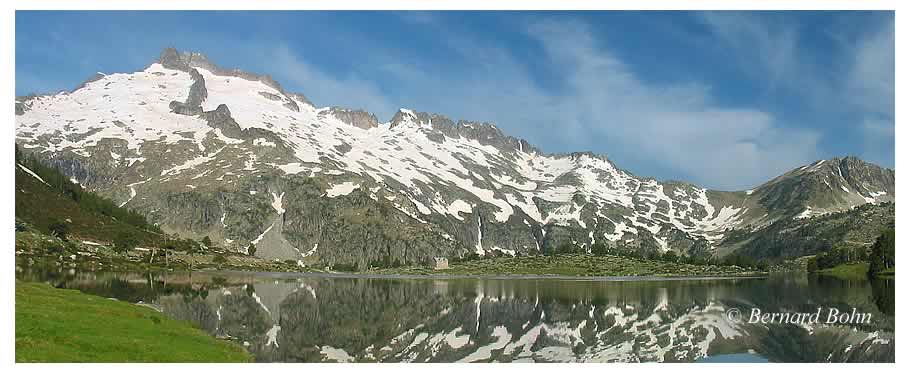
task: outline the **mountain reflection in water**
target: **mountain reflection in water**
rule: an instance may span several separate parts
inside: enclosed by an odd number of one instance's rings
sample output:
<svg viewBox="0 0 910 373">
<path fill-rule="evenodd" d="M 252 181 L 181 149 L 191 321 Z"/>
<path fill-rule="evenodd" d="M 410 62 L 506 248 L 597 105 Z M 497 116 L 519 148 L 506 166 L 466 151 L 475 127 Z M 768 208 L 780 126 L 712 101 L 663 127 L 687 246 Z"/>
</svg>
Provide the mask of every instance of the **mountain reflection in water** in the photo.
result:
<svg viewBox="0 0 910 373">
<path fill-rule="evenodd" d="M 503 280 L 477 279 L 409 279 L 322 277 L 298 277 L 282 274 L 194 273 L 144 274 L 108 273 L 61 273 L 51 270 L 17 269 L 17 277 L 137 303 L 141 301 L 177 319 L 190 321 L 208 333 L 240 342 L 262 362 L 397 362 L 402 361 L 435 362 L 531 361 L 590 362 L 690 361 L 718 355 L 749 353 L 776 362 L 894 362 L 894 280 L 873 282 L 801 275 L 782 275 L 764 279 L 631 281 L 616 282 L 539 279 Z M 753 306 L 768 312 L 814 312 L 819 306 L 872 313 L 871 325 L 757 325 L 744 322 Z M 733 322 L 724 315 L 729 306 L 744 310 L 744 321 Z"/>
</svg>

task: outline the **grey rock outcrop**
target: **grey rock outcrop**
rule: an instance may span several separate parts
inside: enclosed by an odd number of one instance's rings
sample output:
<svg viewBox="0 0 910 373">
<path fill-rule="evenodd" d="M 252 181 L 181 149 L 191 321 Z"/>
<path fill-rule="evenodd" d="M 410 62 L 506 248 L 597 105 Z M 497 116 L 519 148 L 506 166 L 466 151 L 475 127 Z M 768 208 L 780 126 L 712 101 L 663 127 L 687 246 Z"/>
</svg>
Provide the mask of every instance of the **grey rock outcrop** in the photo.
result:
<svg viewBox="0 0 910 373">
<path fill-rule="evenodd" d="M 338 107 L 331 107 L 328 112 L 338 119 L 347 124 L 364 129 L 368 129 L 377 127 L 379 123 L 375 115 L 372 114 L 363 110 L 354 110 Z"/>
<path fill-rule="evenodd" d="M 394 128 L 403 124 L 412 124 L 420 126 L 426 126 L 437 133 L 433 135 L 436 139 L 441 139 L 440 135 L 450 137 L 460 137 L 475 140 L 484 145 L 490 145 L 507 152 L 518 151 L 529 153 L 540 151 L 524 140 L 505 135 L 493 123 L 462 120 L 455 122 L 443 115 L 430 113 L 399 110 L 390 121 L 390 128 Z"/>
<path fill-rule="evenodd" d="M 193 81 L 188 96 L 184 102 L 172 101 L 169 106 L 173 112 L 185 115 L 197 115 L 201 114 L 203 110 L 201 105 L 207 97 L 207 91 L 203 77 L 195 68 L 189 68 L 188 71 Z"/>
</svg>

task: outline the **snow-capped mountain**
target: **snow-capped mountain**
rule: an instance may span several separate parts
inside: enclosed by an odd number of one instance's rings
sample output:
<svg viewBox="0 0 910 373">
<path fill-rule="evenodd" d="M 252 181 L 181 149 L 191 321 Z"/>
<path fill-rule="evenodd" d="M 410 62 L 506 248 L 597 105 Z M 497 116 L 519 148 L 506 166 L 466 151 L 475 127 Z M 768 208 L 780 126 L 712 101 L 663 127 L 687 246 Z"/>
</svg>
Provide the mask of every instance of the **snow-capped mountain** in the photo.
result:
<svg viewBox="0 0 910 373">
<path fill-rule="evenodd" d="M 730 229 L 761 226 L 782 218 L 801 218 L 867 203 L 894 200 L 894 172 L 851 158 L 818 161 L 785 174 L 753 190 L 737 192 L 711 191 L 688 183 L 659 181 L 630 174 L 602 156 L 589 153 L 545 154 L 525 141 L 505 135 L 494 124 L 451 120 L 443 116 L 402 109 L 386 124 L 365 111 L 334 107 L 317 108 L 301 94 L 286 91 L 270 77 L 218 67 L 201 54 L 166 49 L 149 67 L 136 73 L 99 74 L 70 92 L 16 99 L 16 143 L 56 165 L 77 182 L 146 215 L 167 231 L 191 237 L 210 236 L 214 241 L 241 249 L 256 243 L 257 255 L 327 265 L 369 266 L 414 263 L 433 257 L 495 252 L 508 255 L 553 250 L 568 242 L 586 248 L 598 242 L 640 249 L 711 253 Z"/>
</svg>

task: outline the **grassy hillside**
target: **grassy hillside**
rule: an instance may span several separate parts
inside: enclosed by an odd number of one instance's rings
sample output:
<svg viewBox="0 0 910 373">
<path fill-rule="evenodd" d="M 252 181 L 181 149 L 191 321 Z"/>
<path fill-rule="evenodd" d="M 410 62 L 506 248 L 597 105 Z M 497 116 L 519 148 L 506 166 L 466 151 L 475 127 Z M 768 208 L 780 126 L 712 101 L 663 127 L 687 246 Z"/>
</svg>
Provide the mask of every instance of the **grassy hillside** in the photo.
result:
<svg viewBox="0 0 910 373">
<path fill-rule="evenodd" d="M 843 278 L 852 279 L 866 279 L 869 267 L 869 263 L 850 263 L 848 264 L 841 264 L 832 268 L 819 270 L 818 273 L 823 274 L 831 275 Z"/>
<path fill-rule="evenodd" d="M 56 237 L 67 243 L 78 243 L 82 241 L 95 242 L 122 252 L 138 247 L 163 248 L 185 252 L 224 251 L 207 244 L 164 234 L 159 227 L 147 221 L 143 215 L 128 209 L 120 207 L 112 201 L 93 192 L 82 189 L 80 185 L 72 182 L 62 173 L 19 151 L 17 146 L 15 172 L 15 211 L 17 238 L 16 247 L 28 244 L 35 235 Z M 20 233 L 35 233 L 31 235 L 20 235 Z"/>
<path fill-rule="evenodd" d="M 34 229 L 42 233 L 50 235 L 62 231 L 77 238 L 111 242 L 128 238 L 136 244 L 153 244 L 161 242 L 165 237 L 157 227 L 147 222 L 142 215 L 120 207 L 113 202 L 83 189 L 70 181 L 56 169 L 48 167 L 36 160 L 20 153 L 17 147 L 16 152 L 15 183 L 15 215 L 17 222 L 28 224 Z"/>
<path fill-rule="evenodd" d="M 130 270 L 160 268 L 209 268 L 263 271 L 295 271 L 300 269 L 295 261 L 278 262 L 250 256 L 240 252 L 216 246 L 204 238 L 201 242 L 162 233 L 158 227 L 149 223 L 142 215 L 117 206 L 111 201 L 70 182 L 63 174 L 19 152 L 17 147 L 15 172 L 16 182 L 15 200 L 16 236 L 15 244 L 17 263 L 42 265 L 47 264 L 59 265 L 64 262 L 72 267 L 93 270 L 101 269 Z"/>
<path fill-rule="evenodd" d="M 175 321 L 152 309 L 115 300 L 84 294 L 75 290 L 56 289 L 45 284 L 17 282 L 15 298 L 15 362 L 248 362 L 252 359 L 240 346 L 213 338 L 186 322 Z"/>
</svg>

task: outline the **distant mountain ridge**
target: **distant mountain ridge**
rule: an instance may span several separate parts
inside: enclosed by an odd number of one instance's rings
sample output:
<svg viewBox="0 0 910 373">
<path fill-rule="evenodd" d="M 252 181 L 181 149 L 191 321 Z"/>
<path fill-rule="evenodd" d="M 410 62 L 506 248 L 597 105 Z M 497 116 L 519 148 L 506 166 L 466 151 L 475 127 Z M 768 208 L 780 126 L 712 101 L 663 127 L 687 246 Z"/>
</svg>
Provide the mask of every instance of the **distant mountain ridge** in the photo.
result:
<svg viewBox="0 0 910 373">
<path fill-rule="evenodd" d="M 365 267 L 420 263 L 436 256 L 532 254 L 553 251 L 568 244 L 588 248 L 598 241 L 642 251 L 676 251 L 698 255 L 715 253 L 729 230 L 759 229 L 781 219 L 800 219 L 863 205 L 894 201 L 894 172 L 852 157 L 823 160 L 797 168 L 747 192 L 712 191 L 684 182 L 663 182 L 630 174 L 605 157 L 589 153 L 545 154 L 524 140 L 505 135 L 492 123 L 451 120 L 444 116 L 401 109 L 385 124 L 369 112 L 338 107 L 316 108 L 303 94 L 288 92 L 269 76 L 218 67 L 202 54 L 165 49 L 158 60 L 139 73 L 99 75 L 70 92 L 16 99 L 16 144 L 57 167 L 79 183 L 147 216 L 165 231 L 195 238 L 207 235 L 225 245 L 240 248 L 252 242 L 258 246 L 257 256 L 299 260 L 316 265 Z"/>
</svg>

